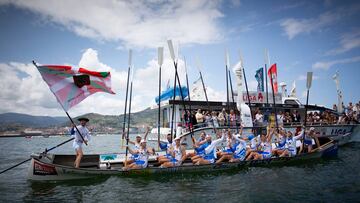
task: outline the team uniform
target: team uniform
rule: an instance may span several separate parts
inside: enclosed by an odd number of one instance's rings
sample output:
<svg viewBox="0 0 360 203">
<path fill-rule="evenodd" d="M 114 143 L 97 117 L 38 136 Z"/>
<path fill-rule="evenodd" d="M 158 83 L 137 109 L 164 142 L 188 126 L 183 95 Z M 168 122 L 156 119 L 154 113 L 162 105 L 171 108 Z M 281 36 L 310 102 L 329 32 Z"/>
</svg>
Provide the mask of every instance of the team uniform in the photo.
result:
<svg viewBox="0 0 360 203">
<path fill-rule="evenodd" d="M 142 168 L 146 168 L 148 164 L 149 152 L 148 154 L 147 149 L 142 149 L 141 147 L 138 151 L 138 156 L 136 162 L 135 160 L 135 164 L 141 167 Z"/>
<path fill-rule="evenodd" d="M 260 145 L 260 151 L 257 152 L 260 154 L 261 154 L 263 159 L 266 159 L 271 158 L 272 154 L 271 155 L 272 151 L 272 147 L 271 142 L 261 142 Z"/>
<path fill-rule="evenodd" d="M 238 160 L 243 161 L 245 159 L 246 153 L 246 149 L 247 145 L 246 141 L 238 139 L 236 140 L 240 143 L 237 144 L 233 154 L 233 158 L 236 159 L 240 159 Z"/>
<path fill-rule="evenodd" d="M 164 151 L 166 150 L 166 154 L 165 157 L 169 159 L 170 159 L 172 158 L 170 149 L 173 144 L 174 147 L 175 143 L 172 142 L 171 144 L 170 142 L 162 143 L 160 141 L 159 145 L 160 149 Z"/>
<path fill-rule="evenodd" d="M 73 147 L 75 150 L 80 149 L 82 149 L 82 146 L 84 142 L 78 132 L 73 128 L 72 127 L 71 134 L 74 138 Z M 84 139 L 84 140 L 89 141 L 90 141 L 91 137 L 89 130 L 85 127 L 81 125 L 77 126 L 77 127 Z"/>
<path fill-rule="evenodd" d="M 137 143 L 135 140 L 134 146 L 134 150 L 139 151 L 141 147 L 140 148 L 140 143 Z M 134 160 L 135 161 L 138 159 L 139 155 L 140 154 L 133 154 L 130 159 Z"/>
<path fill-rule="evenodd" d="M 279 138 L 278 142 L 277 143 L 276 149 L 280 150 L 284 150 L 285 149 L 286 141 L 286 137 L 284 135 L 280 135 Z"/>
<path fill-rule="evenodd" d="M 179 147 L 178 148 L 175 144 L 173 151 L 174 153 L 174 157 L 171 158 L 170 162 L 173 163 L 173 166 L 180 166 L 182 163 L 182 159 L 183 155 L 181 150 L 181 146 Z"/>
<path fill-rule="evenodd" d="M 210 143 L 209 144 L 205 149 L 205 154 L 203 158 L 211 163 L 214 163 L 216 158 L 217 158 L 216 151 L 216 146 L 220 143 L 224 141 L 224 137 L 226 136 L 222 135 L 222 137 L 218 139 L 213 141 Z"/>
</svg>

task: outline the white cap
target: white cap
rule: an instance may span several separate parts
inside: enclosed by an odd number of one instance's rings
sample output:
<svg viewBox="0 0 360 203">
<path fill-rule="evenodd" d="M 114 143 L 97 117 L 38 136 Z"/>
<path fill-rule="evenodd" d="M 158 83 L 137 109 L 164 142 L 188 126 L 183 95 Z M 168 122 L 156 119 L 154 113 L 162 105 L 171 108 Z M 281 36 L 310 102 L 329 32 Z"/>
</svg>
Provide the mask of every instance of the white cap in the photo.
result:
<svg viewBox="0 0 360 203">
<path fill-rule="evenodd" d="M 311 131 L 315 131 L 315 128 L 314 127 L 310 127 L 309 131 L 310 130 Z"/>
<path fill-rule="evenodd" d="M 206 138 L 210 137 L 211 139 L 211 135 L 207 134 L 206 137 Z"/>
<path fill-rule="evenodd" d="M 146 140 L 142 139 L 140 142 L 140 144 L 148 142 Z"/>
</svg>

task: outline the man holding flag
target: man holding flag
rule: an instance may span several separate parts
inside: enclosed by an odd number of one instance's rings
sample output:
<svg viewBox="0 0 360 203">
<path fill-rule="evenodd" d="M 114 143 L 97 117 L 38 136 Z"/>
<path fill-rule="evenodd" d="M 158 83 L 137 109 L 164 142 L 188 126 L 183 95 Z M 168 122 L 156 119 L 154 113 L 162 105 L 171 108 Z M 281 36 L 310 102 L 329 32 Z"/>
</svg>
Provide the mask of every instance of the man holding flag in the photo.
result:
<svg viewBox="0 0 360 203">
<path fill-rule="evenodd" d="M 92 71 L 82 68 L 75 68 L 70 66 L 52 65 L 47 65 L 39 66 L 33 61 L 34 64 L 49 87 L 51 91 L 55 96 L 73 125 L 71 132 L 74 140 L 73 145 L 76 152 L 76 158 L 74 164 L 74 168 L 79 168 L 81 160 L 83 156 L 82 145 L 83 143 L 87 144 L 90 139 L 90 135 L 89 131 L 86 127 L 86 125 L 89 120 L 88 118 L 79 118 L 80 125 L 76 126 L 74 122 L 68 113 L 68 110 L 82 101 L 87 97 L 97 92 L 106 92 L 111 94 L 115 94 L 111 88 L 111 77 L 110 72 L 98 72 Z"/>
</svg>

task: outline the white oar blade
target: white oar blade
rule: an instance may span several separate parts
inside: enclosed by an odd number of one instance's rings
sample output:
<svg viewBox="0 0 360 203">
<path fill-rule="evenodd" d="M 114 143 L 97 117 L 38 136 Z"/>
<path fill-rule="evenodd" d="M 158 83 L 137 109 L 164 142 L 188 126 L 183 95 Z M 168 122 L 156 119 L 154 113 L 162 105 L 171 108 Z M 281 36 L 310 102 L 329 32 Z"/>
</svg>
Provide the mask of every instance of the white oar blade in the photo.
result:
<svg viewBox="0 0 360 203">
<path fill-rule="evenodd" d="M 164 48 L 162 47 L 158 47 L 158 62 L 159 66 L 162 66 L 163 62 L 163 52 Z"/>
<path fill-rule="evenodd" d="M 225 63 L 228 68 L 230 68 L 229 55 L 228 51 L 226 48 L 225 55 Z"/>
<path fill-rule="evenodd" d="M 129 59 L 128 62 L 130 68 L 132 64 L 132 51 L 130 48 L 129 53 Z"/>
<path fill-rule="evenodd" d="M 171 57 L 174 62 L 175 60 L 175 56 L 174 49 L 173 45 L 172 40 L 168 40 L 167 43 L 168 41 L 168 45 Z"/>
<path fill-rule="evenodd" d="M 312 84 L 312 80 L 313 72 L 307 72 L 307 84 L 306 85 L 307 89 L 310 89 Z"/>
</svg>

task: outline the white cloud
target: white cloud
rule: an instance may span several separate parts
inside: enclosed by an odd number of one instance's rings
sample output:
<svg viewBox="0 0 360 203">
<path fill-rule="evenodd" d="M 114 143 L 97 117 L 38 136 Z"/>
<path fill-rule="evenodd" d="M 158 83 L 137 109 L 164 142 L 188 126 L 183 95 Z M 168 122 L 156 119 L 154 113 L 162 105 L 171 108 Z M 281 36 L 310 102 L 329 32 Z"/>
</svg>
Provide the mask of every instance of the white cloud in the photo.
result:
<svg viewBox="0 0 360 203">
<path fill-rule="evenodd" d="M 20 8 L 26 9 L 41 15 L 45 21 L 55 22 L 80 36 L 100 40 L 119 42 L 123 47 L 156 47 L 162 44 L 165 40 L 170 38 L 179 41 L 183 44 L 191 44 L 196 43 L 203 44 L 216 42 L 223 38 L 223 33 L 218 24 L 218 20 L 224 16 L 219 9 L 221 1 L 208 1 L 204 0 L 184 1 L 181 0 L 169 1 L 164 0 L 152 1 L 141 0 L 137 1 L 86 1 L 82 0 L 74 1 L 65 1 L 49 0 L 45 2 L 40 0 L 21 0 L 4 2 L 2 4 L 12 4 Z M 238 5 L 238 1 L 234 1 L 233 5 Z"/>
<path fill-rule="evenodd" d="M 328 11 L 319 15 L 318 17 L 314 18 L 297 19 L 293 18 L 288 18 L 281 21 L 280 25 L 283 29 L 285 33 L 290 40 L 299 35 L 304 33 L 308 34 L 316 31 L 321 32 L 323 28 L 325 28 L 337 23 L 345 17 L 348 17 L 359 12 L 360 6 L 358 5 L 350 5 L 350 6 L 338 8 L 334 10 Z"/>
<path fill-rule="evenodd" d="M 352 63 L 359 62 L 360 60 L 360 56 L 356 56 L 356 57 L 349 58 L 336 60 L 323 62 L 317 62 L 312 65 L 312 68 L 315 69 L 320 69 L 327 70 L 331 67 L 335 65 L 342 64 Z"/>
<path fill-rule="evenodd" d="M 60 106 L 46 84 L 42 79 L 40 74 L 36 68 L 31 64 L 25 64 L 12 62 L 7 64 L 0 62 L 0 73 L 2 76 L 0 94 L 0 112 L 13 112 L 37 115 L 64 116 L 64 113 Z M 87 113 L 98 113 L 108 115 L 116 115 L 123 114 L 126 87 L 127 71 L 120 71 L 101 62 L 99 58 L 96 50 L 90 48 L 85 50 L 79 62 L 79 67 L 83 67 L 95 71 L 110 71 L 112 78 L 112 89 L 117 93 L 115 95 L 104 93 L 97 93 L 88 97 L 82 102 L 69 110 L 71 116 L 81 115 Z M 159 68 L 156 60 L 152 59 L 147 63 L 146 67 L 135 67 L 133 86 L 132 112 L 139 111 L 149 107 L 158 93 L 158 72 Z M 166 57 L 162 69 L 162 87 L 164 88 L 169 78 L 173 82 L 174 72 L 174 67 L 172 61 Z M 217 91 L 208 86 L 208 95 L 210 100 L 223 100 L 225 97 L 223 92 Z M 185 69 L 183 60 L 178 60 L 178 66 L 179 76 L 183 86 L 185 85 L 184 76 Z M 124 70 L 128 68 L 120 68 Z"/>
<path fill-rule="evenodd" d="M 360 47 L 360 29 L 347 33 L 343 34 L 340 38 L 340 46 L 327 52 L 326 55 L 335 55 L 347 52 L 353 49 L 358 48 Z"/>
</svg>

